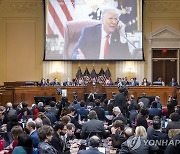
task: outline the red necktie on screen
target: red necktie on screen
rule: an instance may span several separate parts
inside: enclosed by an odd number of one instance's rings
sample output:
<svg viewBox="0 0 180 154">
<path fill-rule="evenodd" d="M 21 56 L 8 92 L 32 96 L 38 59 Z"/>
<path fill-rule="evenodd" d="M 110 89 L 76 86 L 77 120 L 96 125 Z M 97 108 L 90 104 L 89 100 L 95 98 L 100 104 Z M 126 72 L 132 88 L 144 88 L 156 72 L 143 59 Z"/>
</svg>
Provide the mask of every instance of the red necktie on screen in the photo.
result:
<svg viewBox="0 0 180 154">
<path fill-rule="evenodd" d="M 107 59 L 109 55 L 109 40 L 110 36 L 108 35 L 106 35 L 106 38 L 104 46 L 104 59 Z"/>
</svg>

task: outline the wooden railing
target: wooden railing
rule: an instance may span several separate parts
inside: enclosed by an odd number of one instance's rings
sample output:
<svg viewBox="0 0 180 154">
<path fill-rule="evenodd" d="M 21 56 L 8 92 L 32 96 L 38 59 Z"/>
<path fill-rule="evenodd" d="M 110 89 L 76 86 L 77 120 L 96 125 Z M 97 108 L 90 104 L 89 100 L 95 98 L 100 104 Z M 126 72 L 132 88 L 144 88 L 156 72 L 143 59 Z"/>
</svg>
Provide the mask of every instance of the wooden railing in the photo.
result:
<svg viewBox="0 0 180 154">
<path fill-rule="evenodd" d="M 0 89 L 0 105 L 4 105 L 8 102 L 13 102 L 11 103 L 20 102 L 26 102 L 30 105 L 34 103 L 34 96 L 55 96 L 57 101 L 61 100 L 61 96 L 58 95 L 57 90 L 60 87 L 50 86 L 45 87 L 33 86 L 29 87 L 25 86 L 21 86 L 19 87 L 5 87 Z M 178 98 L 179 101 L 180 99 L 180 88 L 165 86 L 147 86 L 149 87 L 143 86 L 140 86 L 136 87 L 128 87 L 129 95 L 133 93 L 136 99 L 144 92 L 149 96 L 160 96 L 160 100 L 163 105 L 166 106 L 168 99 L 169 95 L 177 94 Z M 76 92 L 78 96 L 78 98 L 83 99 L 84 99 L 84 94 L 91 91 L 89 90 L 91 89 L 86 89 L 90 87 L 91 86 L 62 86 L 61 89 L 67 89 L 67 96 L 69 101 L 73 101 L 74 97 L 74 92 Z M 118 87 L 116 86 L 99 86 L 95 87 L 100 89 L 96 89 L 97 93 L 105 93 L 107 94 L 107 98 L 110 99 L 112 98 L 112 92 L 118 93 Z"/>
</svg>

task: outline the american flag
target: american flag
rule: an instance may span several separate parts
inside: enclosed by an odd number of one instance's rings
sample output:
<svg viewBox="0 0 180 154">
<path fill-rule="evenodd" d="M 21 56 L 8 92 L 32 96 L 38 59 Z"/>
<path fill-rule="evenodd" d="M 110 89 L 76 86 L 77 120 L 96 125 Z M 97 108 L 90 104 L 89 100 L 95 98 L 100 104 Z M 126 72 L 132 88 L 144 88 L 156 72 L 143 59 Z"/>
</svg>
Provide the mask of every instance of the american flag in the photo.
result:
<svg viewBox="0 0 180 154">
<path fill-rule="evenodd" d="M 76 0 L 47 0 L 47 9 L 48 11 L 47 16 L 48 20 L 47 27 L 48 34 L 56 34 L 60 36 L 62 38 L 64 38 L 64 26 L 68 20 L 69 21 L 70 21 L 74 19 L 74 17 L 73 15 L 75 11 L 75 7 L 74 2 Z"/>
</svg>

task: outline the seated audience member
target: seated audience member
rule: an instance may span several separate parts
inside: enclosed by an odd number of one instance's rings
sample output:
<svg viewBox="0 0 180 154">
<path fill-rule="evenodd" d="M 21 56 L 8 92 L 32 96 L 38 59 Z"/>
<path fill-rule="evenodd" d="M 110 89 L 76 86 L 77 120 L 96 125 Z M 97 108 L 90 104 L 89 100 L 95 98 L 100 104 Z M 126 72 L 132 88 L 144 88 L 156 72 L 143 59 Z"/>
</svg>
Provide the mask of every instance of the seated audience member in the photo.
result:
<svg viewBox="0 0 180 154">
<path fill-rule="evenodd" d="M 139 110 L 146 108 L 144 107 L 144 103 L 142 102 L 138 102 Z"/>
<path fill-rule="evenodd" d="M 36 118 L 38 113 L 41 112 L 45 112 L 45 110 L 43 102 L 38 102 L 37 107 L 33 110 L 34 120 Z"/>
<path fill-rule="evenodd" d="M 165 154 L 179 154 L 180 150 L 180 142 L 176 142 L 179 141 L 180 141 L 180 134 L 175 135 L 172 139 L 171 141 L 170 139 L 170 143 L 178 143 L 176 144 L 172 144 L 168 145 L 164 153 Z"/>
<path fill-rule="evenodd" d="M 143 102 L 144 103 L 144 107 L 147 108 L 151 107 L 150 106 L 150 101 L 146 96 L 146 92 L 145 94 L 143 91 L 142 96 L 139 100 L 138 98 L 138 102 Z"/>
<path fill-rule="evenodd" d="M 105 114 L 105 120 L 108 124 L 109 125 L 113 124 L 112 123 L 113 117 L 114 119 L 113 110 L 113 102 L 112 104 L 111 99 L 109 104 L 108 102 L 107 108 L 108 112 L 107 110 L 107 114 Z"/>
<path fill-rule="evenodd" d="M 100 106 L 100 100 L 98 99 L 95 100 L 95 104 L 96 106 L 91 110 L 94 110 L 96 113 L 99 120 L 104 121 L 105 117 L 104 118 L 105 114 L 105 113 L 104 109 Z"/>
<path fill-rule="evenodd" d="M 33 148 L 32 141 L 31 137 L 26 134 L 20 134 L 18 137 L 18 144 L 14 149 L 12 153 L 13 154 L 33 154 Z"/>
<path fill-rule="evenodd" d="M 157 104 L 157 108 L 161 109 L 162 111 L 162 105 L 160 101 L 160 96 L 156 96 L 154 101 L 152 103 L 156 102 Z"/>
<path fill-rule="evenodd" d="M 77 110 L 81 108 L 80 103 L 80 101 L 79 103 L 77 99 L 75 100 L 74 100 L 72 105 L 74 109 L 78 109 Z M 85 100 L 80 100 L 83 101 Z"/>
<path fill-rule="evenodd" d="M 42 119 L 38 118 L 36 118 L 35 120 L 37 131 L 43 124 L 43 123 Z"/>
<path fill-rule="evenodd" d="M 70 122 L 74 124 L 76 128 L 81 129 L 82 127 L 82 125 L 78 122 L 76 118 L 77 116 L 77 110 L 71 107 L 69 109 L 69 114 L 68 115 L 70 118 Z"/>
<path fill-rule="evenodd" d="M 64 139 L 63 141 L 63 139 L 65 136 L 67 132 L 67 128 L 66 124 L 61 122 L 57 122 L 54 127 L 54 131 L 53 136 L 51 142 L 52 146 L 58 151 L 58 154 L 66 154 L 70 153 L 68 147 L 67 149 L 67 145 Z"/>
<path fill-rule="evenodd" d="M 76 136 L 74 135 L 75 129 L 75 125 L 72 123 L 68 123 L 67 126 L 66 140 L 67 141 L 76 139 Z"/>
<path fill-rule="evenodd" d="M 170 118 L 168 117 L 172 114 L 171 113 L 175 112 L 175 108 L 169 100 L 167 104 L 166 112 L 164 111 L 166 113 L 164 113 L 167 118 Z M 165 109 L 164 108 L 164 110 L 165 110 Z"/>
<path fill-rule="evenodd" d="M 84 120 L 82 119 L 86 120 L 89 113 L 89 110 L 85 107 L 85 103 L 84 100 L 81 100 L 80 105 L 80 109 L 76 110 L 78 111 L 78 117 L 80 114 L 81 120 Z"/>
<path fill-rule="evenodd" d="M 39 154 L 58 154 L 58 151 L 52 146 L 50 142 L 51 142 L 53 133 L 53 129 L 52 127 L 48 125 L 43 125 L 45 126 L 40 127 L 37 131 L 40 141 L 39 146 L 38 144 L 38 148 Z"/>
<path fill-rule="evenodd" d="M 57 115 L 58 109 L 57 111 L 56 102 L 54 101 L 50 101 L 50 107 L 51 107 L 49 111 L 50 112 L 55 115 Z"/>
<path fill-rule="evenodd" d="M 100 133 L 104 134 L 105 131 L 104 128 L 103 122 L 97 119 L 97 115 L 95 111 L 93 110 L 92 109 L 89 113 L 88 117 L 89 121 L 85 122 L 82 127 L 81 134 L 80 134 L 83 138 L 87 138 L 89 136 L 93 133 L 95 132 L 96 133 Z"/>
<path fill-rule="evenodd" d="M 146 120 L 148 116 L 148 110 L 146 109 L 141 109 L 140 114 L 140 115 L 137 119 L 137 126 L 143 126 L 146 130 L 148 127 L 147 120 Z"/>
<path fill-rule="evenodd" d="M 33 146 L 34 148 L 38 148 L 38 145 L 40 141 L 39 137 L 36 130 L 36 125 L 35 121 L 28 121 L 26 124 L 26 128 L 29 130 L 30 134 L 28 135 L 32 138 Z"/>
<path fill-rule="evenodd" d="M 92 136 L 91 138 L 90 136 L 89 145 L 89 149 L 87 150 L 81 150 L 77 153 L 80 154 L 104 154 L 98 150 L 98 148 L 100 144 L 100 138 L 97 136 Z"/>
<path fill-rule="evenodd" d="M 132 109 L 129 114 L 129 121 L 132 123 L 130 124 L 135 124 L 135 121 L 137 118 L 139 107 L 139 105 L 135 105 Z"/>
<path fill-rule="evenodd" d="M 20 121 L 21 119 L 24 123 L 25 122 L 31 117 L 29 117 L 31 114 L 28 108 L 26 107 L 24 108 L 22 108 L 21 112 L 18 116 L 18 120 Z M 32 117 L 33 119 L 33 116 Z"/>
<path fill-rule="evenodd" d="M 150 120 L 152 120 L 154 116 L 158 116 L 161 117 L 162 113 L 161 109 L 159 108 L 157 108 L 157 103 L 155 102 L 153 102 L 151 106 L 152 107 L 148 109 L 149 117 Z"/>
<path fill-rule="evenodd" d="M 134 106 L 137 106 L 137 101 L 135 99 L 134 95 L 130 95 L 130 99 L 128 103 L 129 107 L 128 105 L 128 110 L 130 111 L 134 109 Z"/>
<path fill-rule="evenodd" d="M 170 102 L 172 106 L 175 106 L 173 107 L 177 106 L 178 102 L 177 99 L 177 95 L 171 95 L 173 96 L 169 96 L 169 98 L 168 102 Z"/>
<path fill-rule="evenodd" d="M 166 133 L 168 133 L 170 129 L 180 129 L 180 115 L 179 114 L 174 112 L 174 114 L 173 112 L 170 116 L 171 121 L 168 122 L 166 129 Z"/>
<path fill-rule="evenodd" d="M 178 86 L 178 83 L 176 82 L 174 76 L 169 84 L 169 86 Z"/>
<path fill-rule="evenodd" d="M 153 125 L 152 125 L 148 127 L 147 130 L 147 137 L 148 139 L 150 135 L 151 137 L 151 135 L 154 130 Z M 154 121 L 161 120 L 159 116 L 154 116 L 153 119 L 152 124 L 153 122 Z"/>
<path fill-rule="evenodd" d="M 122 121 L 120 120 L 116 120 L 113 124 L 112 128 L 111 129 L 111 135 L 112 145 L 114 148 L 118 148 L 120 149 L 122 143 L 126 140 L 124 136 L 124 126 Z"/>
<path fill-rule="evenodd" d="M 157 149 L 157 147 L 151 146 L 147 144 L 146 144 L 148 140 L 147 141 L 147 136 L 146 129 L 142 126 L 138 126 L 137 128 L 136 126 L 135 135 L 131 137 L 130 137 L 123 143 L 122 143 L 120 151 L 120 154 L 135 153 L 139 154 L 141 153 L 145 154 L 149 154 L 149 149 L 151 148 L 153 151 Z"/>
<path fill-rule="evenodd" d="M 6 123 L 4 114 L 5 110 L 5 107 L 4 106 L 0 106 L 0 127 L 4 124 Z"/>
<path fill-rule="evenodd" d="M 12 117 L 13 116 L 17 116 L 17 112 L 13 107 L 11 102 L 8 102 L 5 107 L 6 107 L 6 112 L 5 110 L 6 113 L 4 114 L 7 114 L 8 118 Z"/>
<path fill-rule="evenodd" d="M 72 83 L 69 78 L 66 79 L 68 80 L 63 82 L 63 86 L 72 86 Z"/>
<path fill-rule="evenodd" d="M 66 115 L 64 115 L 61 119 L 60 117 L 60 121 L 66 124 L 66 125 L 71 122 L 71 120 L 70 116 Z"/>
<path fill-rule="evenodd" d="M 20 134 L 24 134 L 23 130 L 21 126 L 14 126 L 11 130 L 12 137 L 13 141 L 12 142 L 9 146 L 11 150 L 8 150 L 10 151 L 6 154 L 12 154 L 12 152 L 14 149 L 18 144 L 18 137 Z"/>
<path fill-rule="evenodd" d="M 121 112 L 120 108 L 118 107 L 114 107 L 113 110 L 113 112 L 115 116 L 113 120 L 111 121 L 114 122 L 117 120 L 119 120 L 123 121 L 123 124 L 126 125 L 127 121 L 127 120 Z"/>
<path fill-rule="evenodd" d="M 50 111 L 51 107 L 48 105 L 46 105 L 45 108 L 45 115 L 50 119 L 51 123 L 51 125 L 55 125 L 54 124 L 57 120 L 55 114 L 54 114 L 51 112 Z"/>
<path fill-rule="evenodd" d="M 42 121 L 44 126 L 46 124 L 47 125 L 51 125 L 51 121 L 50 120 L 44 113 L 40 112 L 39 112 L 37 116 L 38 119 L 39 117 Z"/>
<path fill-rule="evenodd" d="M 150 86 L 151 84 L 148 80 L 147 82 L 147 78 L 143 78 L 143 80 L 141 84 L 143 86 Z"/>
<path fill-rule="evenodd" d="M 23 125 L 22 124 L 18 122 L 18 120 L 17 116 L 12 116 L 11 118 L 10 116 L 10 120 L 7 124 L 7 132 L 11 132 L 11 130 L 14 126 L 18 126 L 17 125 L 22 127 L 23 129 Z"/>
<path fill-rule="evenodd" d="M 105 116 L 108 110 L 107 107 L 108 103 L 108 99 L 103 99 L 105 100 L 101 99 L 100 100 L 100 106 L 104 109 L 105 113 Z"/>
<path fill-rule="evenodd" d="M 167 134 L 163 132 L 162 133 L 161 120 L 159 119 L 155 119 L 157 120 L 153 120 L 153 129 L 152 133 L 148 136 L 148 140 L 152 140 L 156 142 L 154 143 L 159 143 L 163 141 L 163 142 L 167 142 L 168 144 L 169 139 Z M 157 145 L 159 148 L 157 152 L 159 154 L 164 154 L 164 152 L 166 148 L 167 145 L 163 144 L 165 145 Z"/>
<path fill-rule="evenodd" d="M 61 85 L 60 82 L 59 83 L 57 78 L 54 78 L 54 81 L 52 82 L 51 83 L 52 86 L 60 86 Z"/>
</svg>

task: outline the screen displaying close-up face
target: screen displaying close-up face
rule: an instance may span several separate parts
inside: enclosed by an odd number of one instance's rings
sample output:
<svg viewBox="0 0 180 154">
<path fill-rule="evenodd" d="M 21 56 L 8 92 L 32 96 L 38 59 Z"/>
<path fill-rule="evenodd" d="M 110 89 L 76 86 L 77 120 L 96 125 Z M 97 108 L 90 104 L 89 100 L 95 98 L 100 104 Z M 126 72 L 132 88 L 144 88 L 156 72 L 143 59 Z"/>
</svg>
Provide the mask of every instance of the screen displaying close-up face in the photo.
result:
<svg viewBox="0 0 180 154">
<path fill-rule="evenodd" d="M 142 0 L 45 0 L 45 43 L 45 47 L 44 60 L 144 60 L 142 34 Z"/>
</svg>

